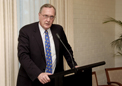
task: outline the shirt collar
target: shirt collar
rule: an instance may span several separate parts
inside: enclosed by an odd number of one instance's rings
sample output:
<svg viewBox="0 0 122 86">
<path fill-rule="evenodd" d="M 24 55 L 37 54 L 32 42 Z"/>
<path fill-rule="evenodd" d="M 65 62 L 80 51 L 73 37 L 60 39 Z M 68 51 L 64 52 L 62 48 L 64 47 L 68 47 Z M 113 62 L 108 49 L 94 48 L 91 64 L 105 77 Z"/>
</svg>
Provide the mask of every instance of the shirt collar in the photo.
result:
<svg viewBox="0 0 122 86">
<path fill-rule="evenodd" d="M 44 34 L 45 33 L 45 29 L 39 24 L 41 23 L 38 23 L 40 31 L 41 31 L 41 34 Z M 50 34 L 51 30 L 50 32 L 50 27 L 48 30 L 47 28 L 48 34 Z"/>
</svg>

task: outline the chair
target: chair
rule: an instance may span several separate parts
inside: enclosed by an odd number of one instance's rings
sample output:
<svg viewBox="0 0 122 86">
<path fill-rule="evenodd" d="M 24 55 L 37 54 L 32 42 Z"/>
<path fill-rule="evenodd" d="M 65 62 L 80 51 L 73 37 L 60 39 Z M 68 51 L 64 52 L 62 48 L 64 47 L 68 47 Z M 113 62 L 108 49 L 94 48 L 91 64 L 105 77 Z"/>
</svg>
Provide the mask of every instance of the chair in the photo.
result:
<svg viewBox="0 0 122 86">
<path fill-rule="evenodd" d="M 98 82 L 95 70 L 93 73 L 92 71 L 92 86 L 115 86 L 113 85 L 98 85 Z"/>
<path fill-rule="evenodd" d="M 107 78 L 107 82 L 109 85 L 122 86 L 122 67 L 118 67 L 114 68 L 106 68 L 105 70 Z"/>
</svg>

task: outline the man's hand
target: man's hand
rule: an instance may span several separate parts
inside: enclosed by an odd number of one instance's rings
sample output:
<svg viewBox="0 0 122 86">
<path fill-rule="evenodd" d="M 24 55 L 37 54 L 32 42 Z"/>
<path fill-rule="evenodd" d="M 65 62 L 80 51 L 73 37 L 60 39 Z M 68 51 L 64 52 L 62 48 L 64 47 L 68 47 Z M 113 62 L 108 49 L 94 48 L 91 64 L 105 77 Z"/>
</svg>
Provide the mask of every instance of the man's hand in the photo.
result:
<svg viewBox="0 0 122 86">
<path fill-rule="evenodd" d="M 80 66 L 75 66 L 75 68 L 78 68 Z"/>
<path fill-rule="evenodd" d="M 49 77 L 47 76 L 49 75 L 53 75 L 50 73 L 42 73 L 38 76 L 38 80 L 43 84 L 47 83 L 51 81 Z"/>
</svg>

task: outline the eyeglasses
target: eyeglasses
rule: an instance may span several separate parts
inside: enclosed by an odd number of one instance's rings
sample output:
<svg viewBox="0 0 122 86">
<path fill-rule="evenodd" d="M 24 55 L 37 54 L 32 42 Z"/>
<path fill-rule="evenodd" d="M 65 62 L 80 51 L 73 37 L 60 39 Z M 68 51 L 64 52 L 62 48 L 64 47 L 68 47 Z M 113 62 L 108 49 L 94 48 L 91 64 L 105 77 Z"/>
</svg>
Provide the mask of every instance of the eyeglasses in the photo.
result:
<svg viewBox="0 0 122 86">
<path fill-rule="evenodd" d="M 51 18 L 50 19 L 52 20 L 56 17 L 54 16 L 42 15 L 45 19 Z"/>
</svg>

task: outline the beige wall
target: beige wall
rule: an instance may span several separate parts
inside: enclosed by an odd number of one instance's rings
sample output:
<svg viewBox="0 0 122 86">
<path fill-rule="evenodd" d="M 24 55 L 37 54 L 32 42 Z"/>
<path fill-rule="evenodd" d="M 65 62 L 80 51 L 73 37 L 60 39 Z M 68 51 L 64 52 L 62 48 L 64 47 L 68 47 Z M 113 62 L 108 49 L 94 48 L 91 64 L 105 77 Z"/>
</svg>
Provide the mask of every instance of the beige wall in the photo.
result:
<svg viewBox="0 0 122 86">
<path fill-rule="evenodd" d="M 122 0 L 116 0 L 115 9 L 116 9 L 115 12 L 115 17 L 117 20 L 121 20 L 122 22 Z M 115 39 L 118 38 L 119 38 L 119 37 L 122 33 L 122 27 L 121 27 L 117 24 L 115 24 Z M 116 56 L 115 59 L 115 66 L 117 66 L 115 67 L 122 66 L 122 56 Z"/>
<path fill-rule="evenodd" d="M 115 61 L 113 56 L 114 50 L 111 48 L 110 43 L 114 40 L 115 36 L 115 25 L 113 24 L 102 24 L 102 23 L 107 16 L 115 17 L 115 0 L 74 0 L 74 9 L 73 7 L 74 13 L 74 54 L 75 58 L 78 63 L 79 67 L 80 66 L 97 62 L 102 61 L 106 61 L 106 65 L 104 66 L 97 67 L 93 69 L 93 71 L 97 71 L 98 81 L 99 84 L 106 84 L 106 78 L 104 69 L 107 67 L 112 67 L 116 64 L 114 63 Z"/>
</svg>

